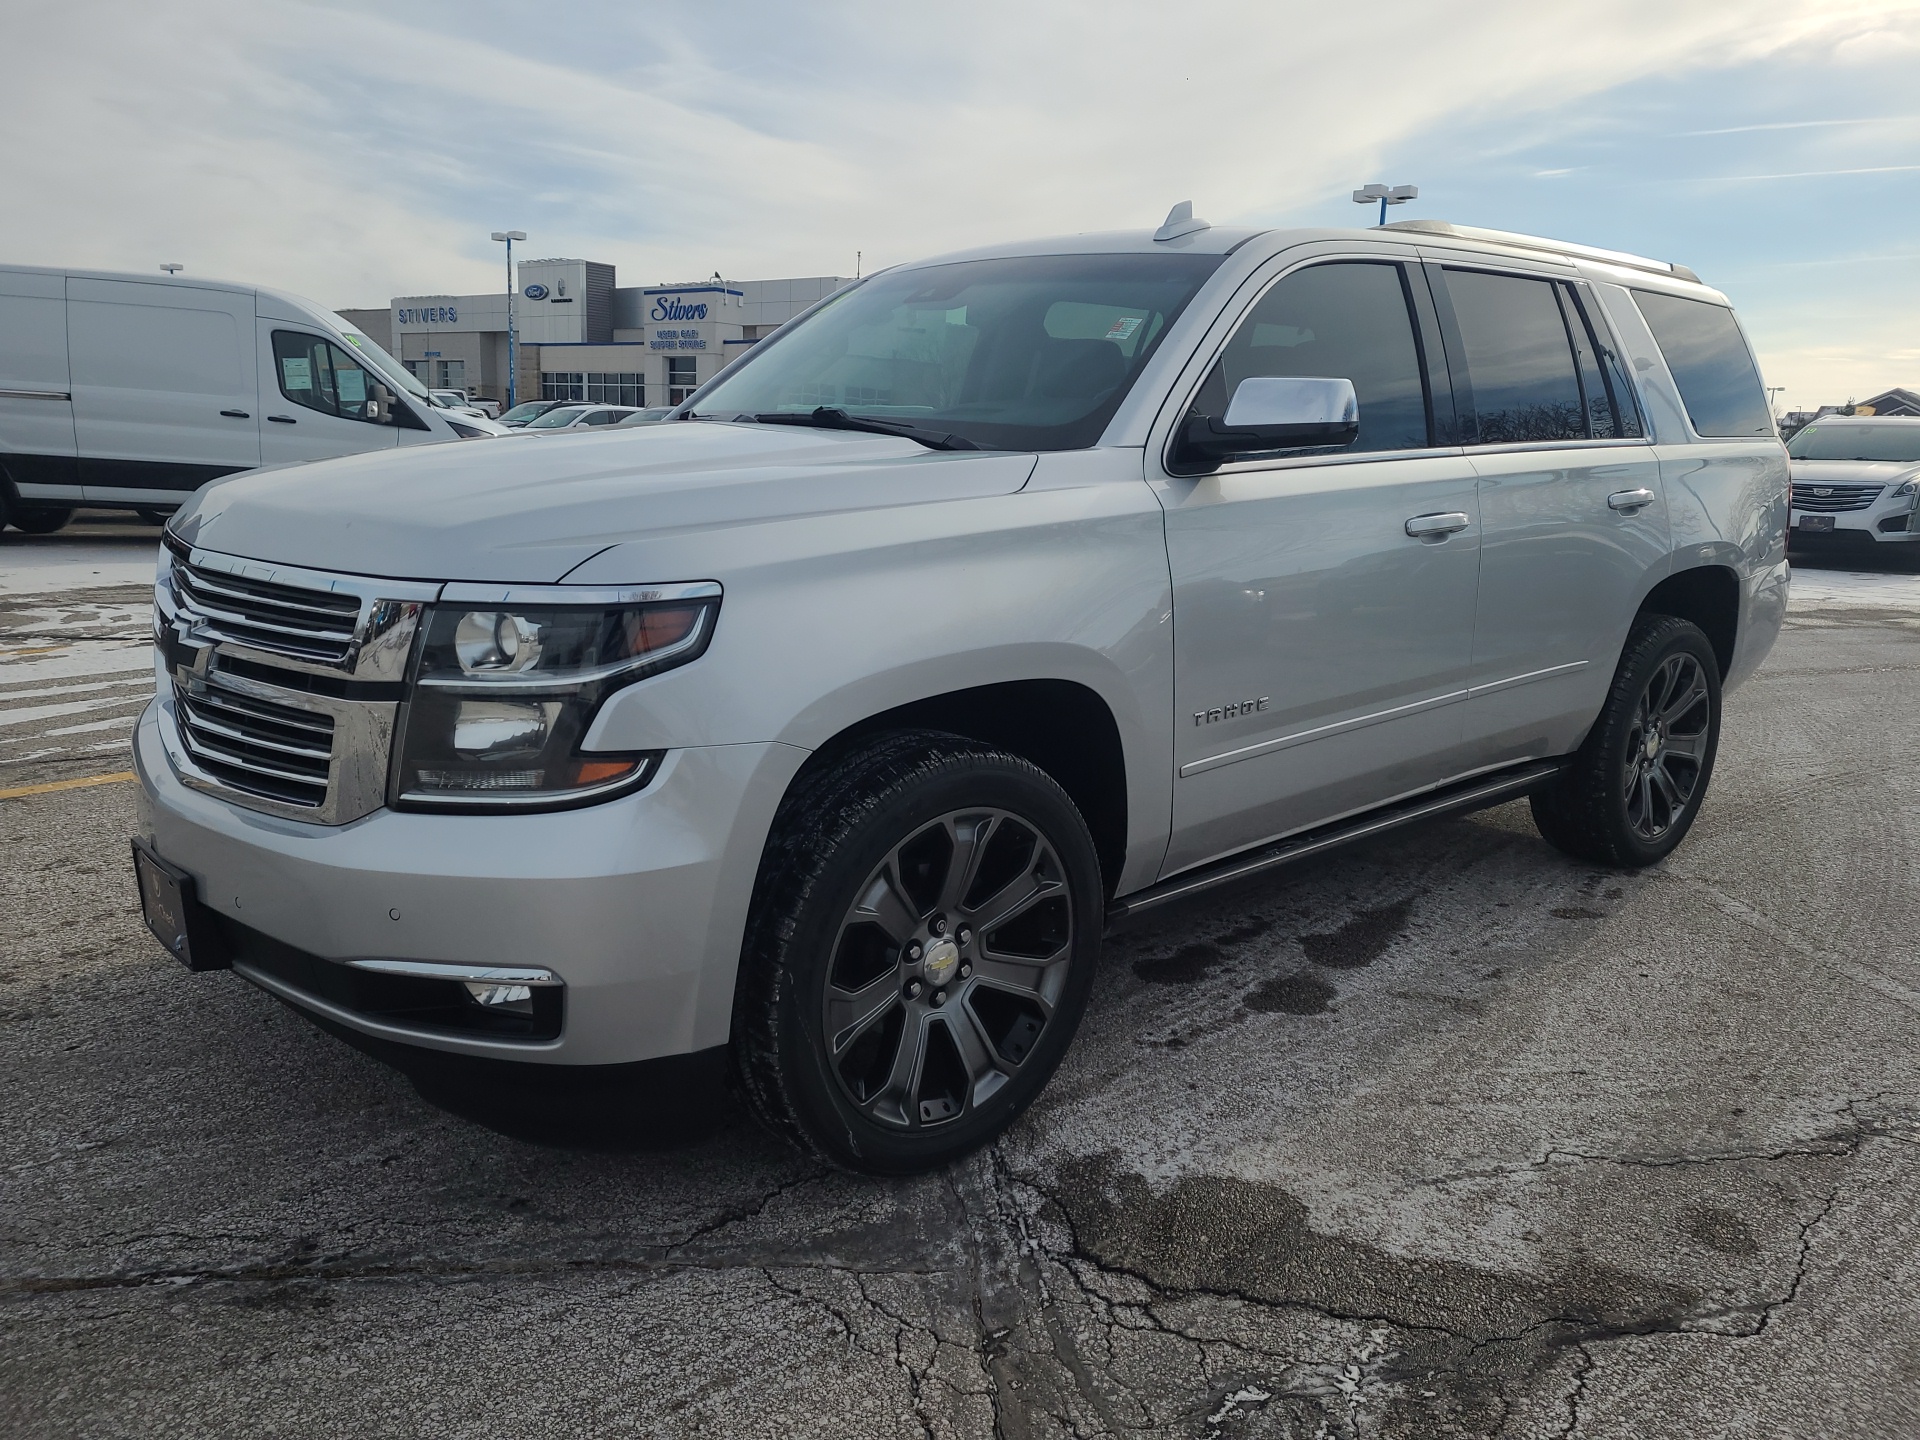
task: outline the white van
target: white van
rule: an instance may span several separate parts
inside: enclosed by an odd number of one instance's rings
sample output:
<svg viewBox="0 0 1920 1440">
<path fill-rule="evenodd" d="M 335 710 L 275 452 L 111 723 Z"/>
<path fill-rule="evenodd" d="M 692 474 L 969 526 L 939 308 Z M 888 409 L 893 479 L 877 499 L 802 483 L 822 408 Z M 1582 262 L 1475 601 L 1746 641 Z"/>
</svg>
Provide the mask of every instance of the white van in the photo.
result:
<svg viewBox="0 0 1920 1440">
<path fill-rule="evenodd" d="M 436 404 L 418 380 L 368 338 L 313 302 L 266 289 L 202 279 L 0 266 L 0 520 L 33 534 L 57 530 L 79 505 L 168 513 L 211 479 L 256 467 L 481 435 L 489 430 Z"/>
</svg>

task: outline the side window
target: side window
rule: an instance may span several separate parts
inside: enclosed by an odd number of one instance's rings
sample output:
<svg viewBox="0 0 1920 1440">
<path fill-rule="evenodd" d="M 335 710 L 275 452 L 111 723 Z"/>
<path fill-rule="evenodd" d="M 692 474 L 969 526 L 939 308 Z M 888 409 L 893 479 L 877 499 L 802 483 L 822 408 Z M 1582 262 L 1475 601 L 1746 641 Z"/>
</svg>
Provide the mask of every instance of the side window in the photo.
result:
<svg viewBox="0 0 1920 1440">
<path fill-rule="evenodd" d="M 306 333 L 276 330 L 272 337 L 277 381 L 284 397 L 295 404 L 320 413 L 372 423 L 384 423 L 375 404 L 374 378 L 351 354 L 324 338 Z"/>
<path fill-rule="evenodd" d="M 1636 290 L 1633 297 L 1667 360 L 1695 431 L 1706 437 L 1772 437 L 1776 433 L 1757 369 L 1730 311 L 1723 306 L 1678 296 Z"/>
<path fill-rule="evenodd" d="M 1188 417 L 1224 417 L 1235 388 L 1250 376 L 1345 378 L 1353 384 L 1359 408 L 1359 433 L 1347 452 L 1420 448 L 1429 444 L 1428 406 L 1421 361 L 1402 267 L 1392 262 L 1338 262 L 1314 266 L 1286 276 L 1267 291 L 1234 333 L 1199 391 Z"/>
<path fill-rule="evenodd" d="M 1611 345 L 1596 299 L 1586 285 L 1562 285 L 1561 294 L 1567 321 L 1580 362 L 1582 386 L 1589 398 L 1588 411 L 1595 438 L 1643 438 L 1645 434 L 1635 396 L 1619 354 Z M 1611 403 L 1609 413 L 1612 431 L 1601 430 L 1602 412 L 1592 403 L 1595 395 L 1602 392 Z M 1597 362 L 1601 392 L 1593 390 L 1590 369 Z"/>
<path fill-rule="evenodd" d="M 1601 368 L 1596 344 L 1570 287 L 1563 284 L 1555 287 L 1562 307 L 1563 319 L 1572 342 L 1586 423 L 1592 439 L 1618 439 L 1619 432 L 1614 403 Z"/>
<path fill-rule="evenodd" d="M 1464 351 L 1479 433 L 1466 436 L 1468 445 L 1543 442 L 1589 438 L 1587 412 L 1569 332 L 1554 281 L 1523 276 L 1447 268 L 1444 277 Z"/>
</svg>

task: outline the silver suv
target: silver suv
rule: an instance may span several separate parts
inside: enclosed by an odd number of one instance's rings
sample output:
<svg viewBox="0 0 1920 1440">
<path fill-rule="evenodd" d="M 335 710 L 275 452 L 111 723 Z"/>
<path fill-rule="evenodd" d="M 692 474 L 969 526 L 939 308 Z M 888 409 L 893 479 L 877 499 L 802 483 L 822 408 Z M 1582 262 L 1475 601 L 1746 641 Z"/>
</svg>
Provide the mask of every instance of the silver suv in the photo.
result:
<svg viewBox="0 0 1920 1440">
<path fill-rule="evenodd" d="M 192 968 L 227 967 L 359 1042 L 519 1063 L 518 1075 L 683 1056 L 726 1060 L 762 1120 L 841 1166 L 891 1173 L 937 1165 L 989 1139 L 1030 1103 L 1064 1054 L 1093 984 L 1103 926 L 1126 915 L 1405 823 L 1527 796 L 1545 838 L 1588 864 L 1643 867 L 1670 852 L 1696 818 L 1713 766 L 1723 698 L 1769 651 L 1786 603 L 1787 462 L 1728 302 L 1677 264 L 1422 221 L 1361 232 L 1212 229 L 1181 206 L 1162 228 L 988 248 L 882 272 L 823 300 L 656 425 L 513 445 L 370 454 L 234 479 L 204 491 L 169 523 L 156 591 L 162 684 L 136 735 L 144 802 L 135 856 L 150 926 Z"/>
</svg>

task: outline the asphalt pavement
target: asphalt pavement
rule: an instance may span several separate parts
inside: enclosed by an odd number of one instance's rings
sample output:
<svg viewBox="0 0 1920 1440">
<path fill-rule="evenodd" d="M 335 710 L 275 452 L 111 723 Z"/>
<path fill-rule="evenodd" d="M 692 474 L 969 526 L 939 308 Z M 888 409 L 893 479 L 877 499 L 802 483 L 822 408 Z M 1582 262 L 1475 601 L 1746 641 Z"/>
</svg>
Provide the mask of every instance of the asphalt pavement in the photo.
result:
<svg viewBox="0 0 1920 1440">
<path fill-rule="evenodd" d="M 546 1108 L 411 1083 L 228 973 L 187 974 L 141 928 L 128 860 L 127 728 L 149 687 L 144 594 L 112 566 L 152 566 L 153 532 L 97 526 L 58 558 L 44 542 L 0 541 L 0 1087 L 0 1433 L 25 1436 L 1135 1436 L 1888 1437 L 1920 1434 L 1920 962 L 1914 856 L 1920 833 L 1920 577 L 1802 569 L 1788 626 L 1765 669 L 1730 699 L 1719 765 L 1699 826 L 1669 862 L 1631 875 L 1575 865 L 1543 845 L 1520 804 L 1406 833 L 1162 913 L 1113 937 L 1085 1024 L 1056 1082 L 1000 1145 L 944 1174 L 890 1184 L 820 1171 L 762 1135 L 725 1096 L 650 1089 Z"/>
</svg>

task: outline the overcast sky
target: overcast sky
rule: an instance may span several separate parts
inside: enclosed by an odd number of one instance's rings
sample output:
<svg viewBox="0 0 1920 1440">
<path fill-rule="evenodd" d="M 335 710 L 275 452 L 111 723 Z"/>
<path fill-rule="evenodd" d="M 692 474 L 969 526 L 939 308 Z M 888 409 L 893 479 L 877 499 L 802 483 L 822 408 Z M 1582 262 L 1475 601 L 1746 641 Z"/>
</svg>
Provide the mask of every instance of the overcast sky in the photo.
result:
<svg viewBox="0 0 1920 1440">
<path fill-rule="evenodd" d="M 1395 212 L 1557 236 L 1686 262 L 1735 299 L 1787 404 L 1836 401 L 1920 376 L 1920 0 L 1830 4 L 1799 0 L 1349 0 L 1338 4 L 1207 0 L 967 0 L 963 4 L 821 3 L 311 4 L 252 0 L 0 0 L 0 261 L 149 271 L 162 262 L 293 290 L 334 306 L 379 306 L 394 294 L 469 293 L 505 283 L 492 229 L 527 230 L 526 258 L 561 254 L 616 263 L 621 283 L 835 274 L 993 239 L 1156 223 L 1181 198 L 1218 224 L 1365 224 L 1348 192 L 1367 181 L 1419 184 L 1420 200 Z"/>
</svg>

